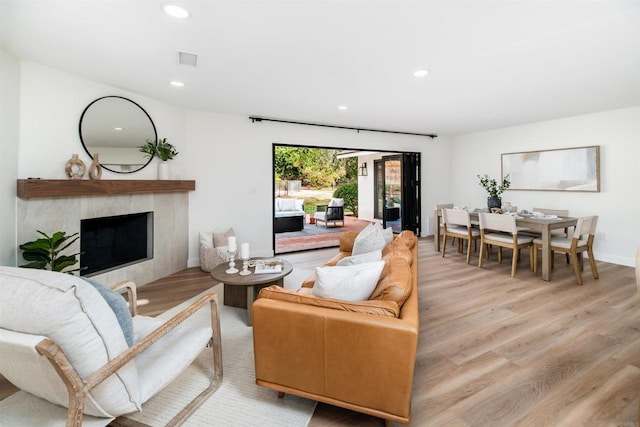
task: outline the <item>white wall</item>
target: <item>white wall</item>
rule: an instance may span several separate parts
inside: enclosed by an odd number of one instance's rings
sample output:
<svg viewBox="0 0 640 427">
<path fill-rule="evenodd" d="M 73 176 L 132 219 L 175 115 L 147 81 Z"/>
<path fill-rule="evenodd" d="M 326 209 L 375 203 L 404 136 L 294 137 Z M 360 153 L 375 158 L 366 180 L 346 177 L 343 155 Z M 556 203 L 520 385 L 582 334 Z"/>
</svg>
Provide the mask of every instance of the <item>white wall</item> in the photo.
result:
<svg viewBox="0 0 640 427">
<path fill-rule="evenodd" d="M 21 64 L 20 97 L 20 117 L 19 178 L 38 177 L 50 179 L 66 179 L 64 168 L 67 160 L 74 154 L 78 154 L 88 168 L 92 160 L 85 151 L 79 138 L 78 127 L 81 114 L 89 103 L 102 96 L 113 95 L 123 96 L 134 101 L 144 108 L 153 120 L 160 138 L 165 137 L 177 147 L 181 154 L 171 164 L 173 175 L 184 176 L 186 169 L 185 157 L 188 151 L 185 123 L 186 118 L 185 111 L 154 99 L 89 80 L 23 60 Z M 102 179 L 156 179 L 157 175 L 156 158 L 150 165 L 141 171 L 131 174 L 120 174 L 103 170 Z"/>
<path fill-rule="evenodd" d="M 17 251 L 16 242 L 16 181 L 18 174 L 18 158 L 20 110 L 20 63 L 18 59 L 0 49 L 0 219 L 0 265 L 16 265 Z"/>
<path fill-rule="evenodd" d="M 433 182 L 446 171 L 448 147 L 445 139 L 364 132 L 267 122 L 253 123 L 245 116 L 189 111 L 187 125 L 190 144 L 189 165 L 190 177 L 195 178 L 197 187 L 190 200 L 190 228 L 189 265 L 196 265 L 198 261 L 198 231 L 224 231 L 229 227 L 233 227 L 240 242 L 250 242 L 253 255 L 269 256 L 273 254 L 272 225 L 273 172 L 272 167 L 272 143 L 374 150 L 389 150 L 422 152 L 423 181 Z M 423 210 L 423 227 L 432 208 L 425 210 L 423 206 L 431 206 L 435 203 L 426 186 L 422 188 Z"/>
<path fill-rule="evenodd" d="M 16 156 L 6 142 L 4 120 L 2 130 L 2 148 L 9 147 L 9 158 L 0 153 L 3 179 L 6 175 L 5 162 L 10 164 L 8 179 L 3 183 L 1 197 L 15 207 L 15 179 L 33 176 L 64 179 L 64 163 L 76 152 L 89 165 L 89 158 L 83 150 L 77 132 L 79 118 L 86 105 L 100 96 L 117 95 L 128 97 L 143 106 L 154 120 L 160 137 L 166 137 L 177 146 L 180 154 L 172 164 L 174 178 L 196 179 L 196 191 L 189 194 L 189 266 L 198 264 L 198 231 L 235 227 L 240 241 L 249 242 L 255 255 L 270 255 L 272 251 L 272 143 L 378 150 L 422 152 L 422 235 L 432 234 L 433 204 L 450 202 L 472 206 L 484 206 L 486 195 L 477 182 L 476 174 L 485 173 L 500 177 L 500 153 L 508 152 L 591 145 L 601 145 L 601 193 L 576 193 L 508 191 L 503 198 L 522 208 L 541 206 L 568 208 L 572 215 L 598 214 L 600 235 L 596 242 L 596 256 L 601 260 L 627 265 L 633 265 L 633 255 L 640 241 L 640 211 L 637 190 L 640 186 L 640 107 L 613 111 L 461 136 L 431 138 L 353 131 L 265 122 L 253 123 L 245 116 L 196 111 L 186 111 L 163 102 L 25 61 L 18 64 L 10 58 L 8 75 L 3 72 L 2 81 L 20 85 L 19 100 L 2 97 L 3 117 L 5 105 L 20 105 L 19 133 L 9 125 L 10 138 L 20 138 L 17 174 L 10 169 Z M 140 172 L 132 174 L 116 174 L 105 170 L 102 179 L 156 179 L 156 170 L 153 164 Z M 1 262 L 11 264 L 11 252 L 15 253 L 15 243 L 3 241 Z M 15 235 L 15 225 L 1 225 L 2 237 Z M 14 113 L 9 122 L 19 120 Z"/>
<path fill-rule="evenodd" d="M 240 241 L 250 242 L 254 255 L 271 255 L 273 250 L 272 235 L 272 144 L 276 143 L 376 150 L 421 152 L 423 180 L 423 231 L 430 217 L 435 200 L 428 186 L 428 182 L 438 183 L 436 192 L 448 193 L 447 186 L 438 181 L 447 169 L 449 148 L 446 139 L 363 132 L 272 123 L 253 123 L 245 116 L 183 110 L 157 100 L 85 79 L 24 60 L 20 64 L 20 114 L 19 159 L 17 171 L 8 183 L 15 193 L 15 178 L 40 177 L 50 179 L 65 179 L 64 164 L 76 152 L 88 167 L 90 159 L 83 149 L 78 134 L 78 122 L 84 108 L 96 98 L 107 95 L 120 95 L 131 99 L 144 107 L 156 124 L 159 137 L 167 137 L 181 153 L 172 163 L 172 179 L 196 179 L 196 191 L 189 194 L 189 265 L 198 265 L 198 231 L 234 227 Z M 156 169 L 153 163 L 142 171 L 131 174 L 120 174 L 104 171 L 102 179 L 156 179 Z M 2 247 L 15 250 L 14 237 Z M 15 206 L 15 197 L 7 198 Z"/>
<path fill-rule="evenodd" d="M 595 242 L 594 250 L 597 259 L 630 266 L 634 265 L 636 247 L 640 246 L 640 199 L 637 192 L 640 187 L 640 107 L 635 107 L 509 128 L 451 137 L 452 156 L 455 160 L 451 165 L 451 192 L 454 204 L 475 207 L 485 207 L 487 194 L 479 185 L 476 175 L 486 173 L 499 180 L 501 172 L 501 153 L 596 145 L 600 145 L 600 167 L 601 191 L 597 193 L 507 190 L 502 196 L 503 202 L 508 201 L 522 209 L 541 207 L 569 209 L 571 216 L 599 215 L 598 232 Z"/>
</svg>

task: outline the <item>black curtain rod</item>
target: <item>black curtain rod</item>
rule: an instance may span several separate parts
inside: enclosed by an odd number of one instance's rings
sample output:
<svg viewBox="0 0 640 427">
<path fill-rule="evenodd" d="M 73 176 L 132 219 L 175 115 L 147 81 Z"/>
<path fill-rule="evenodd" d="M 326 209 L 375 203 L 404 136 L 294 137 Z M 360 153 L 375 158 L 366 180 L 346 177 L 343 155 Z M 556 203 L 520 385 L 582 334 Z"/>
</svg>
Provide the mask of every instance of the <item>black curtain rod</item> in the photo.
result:
<svg viewBox="0 0 640 427">
<path fill-rule="evenodd" d="M 249 118 L 253 123 L 258 122 L 266 121 L 291 124 L 314 126 L 333 128 L 350 130 L 354 130 L 358 132 L 362 131 L 386 133 L 406 135 L 420 136 L 424 136 L 432 138 L 432 139 L 438 136 L 435 134 L 413 133 L 411 132 L 395 131 L 375 129 L 362 128 L 325 124 L 305 122 L 294 121 L 278 119 L 250 116 Z"/>
</svg>

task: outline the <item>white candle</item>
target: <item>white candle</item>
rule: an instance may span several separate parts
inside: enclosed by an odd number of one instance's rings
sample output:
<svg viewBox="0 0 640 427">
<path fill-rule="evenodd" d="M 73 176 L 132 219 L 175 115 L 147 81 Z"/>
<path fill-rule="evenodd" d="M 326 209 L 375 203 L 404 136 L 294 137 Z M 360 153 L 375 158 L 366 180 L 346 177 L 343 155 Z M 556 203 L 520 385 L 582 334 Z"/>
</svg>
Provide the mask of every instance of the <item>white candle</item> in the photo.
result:
<svg viewBox="0 0 640 427">
<path fill-rule="evenodd" d="M 228 251 L 231 252 L 235 252 L 237 251 L 237 247 L 236 238 L 237 237 L 231 236 L 229 237 L 228 238 Z"/>
<path fill-rule="evenodd" d="M 240 247 L 240 259 L 245 259 L 245 260 L 250 258 L 250 248 L 249 243 L 242 243 Z"/>
</svg>

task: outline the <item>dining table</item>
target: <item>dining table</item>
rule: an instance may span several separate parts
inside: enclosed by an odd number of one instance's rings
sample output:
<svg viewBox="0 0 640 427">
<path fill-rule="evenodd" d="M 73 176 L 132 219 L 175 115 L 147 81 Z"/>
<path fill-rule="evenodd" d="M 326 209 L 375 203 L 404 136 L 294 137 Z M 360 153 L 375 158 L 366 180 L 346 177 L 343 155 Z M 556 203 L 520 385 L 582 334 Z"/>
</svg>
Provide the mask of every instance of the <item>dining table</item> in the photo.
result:
<svg viewBox="0 0 640 427">
<path fill-rule="evenodd" d="M 519 215 L 515 215 L 516 221 L 516 226 L 541 233 L 542 243 L 541 247 L 542 253 L 541 259 L 542 267 L 541 276 L 542 280 L 549 281 L 551 280 L 551 235 L 552 230 L 561 229 L 565 229 L 576 226 L 578 218 L 572 217 L 541 216 L 531 215 Z M 441 210 L 435 210 L 434 215 L 434 245 L 437 252 L 441 252 L 441 222 L 442 214 Z M 480 212 L 488 212 L 488 210 L 476 209 L 472 210 L 468 209 L 472 223 L 478 224 Z"/>
</svg>

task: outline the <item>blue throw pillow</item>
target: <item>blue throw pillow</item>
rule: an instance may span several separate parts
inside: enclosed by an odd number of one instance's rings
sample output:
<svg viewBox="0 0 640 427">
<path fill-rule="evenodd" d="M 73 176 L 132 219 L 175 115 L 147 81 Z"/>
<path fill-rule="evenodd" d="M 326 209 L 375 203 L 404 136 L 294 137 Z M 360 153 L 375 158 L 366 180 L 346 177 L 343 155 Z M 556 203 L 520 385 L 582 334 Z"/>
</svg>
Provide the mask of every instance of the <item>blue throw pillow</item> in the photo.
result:
<svg viewBox="0 0 640 427">
<path fill-rule="evenodd" d="M 82 279 L 89 283 L 98 291 L 108 304 L 114 313 L 124 334 L 127 343 L 130 348 L 133 344 L 134 339 L 133 334 L 133 327 L 131 315 L 126 301 L 123 296 L 114 291 L 91 278 L 82 277 Z"/>
</svg>

